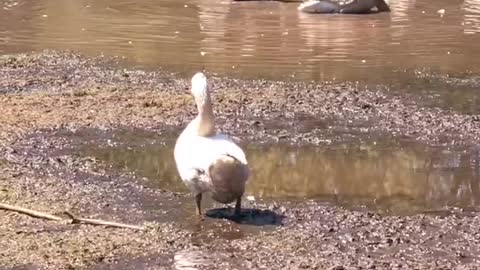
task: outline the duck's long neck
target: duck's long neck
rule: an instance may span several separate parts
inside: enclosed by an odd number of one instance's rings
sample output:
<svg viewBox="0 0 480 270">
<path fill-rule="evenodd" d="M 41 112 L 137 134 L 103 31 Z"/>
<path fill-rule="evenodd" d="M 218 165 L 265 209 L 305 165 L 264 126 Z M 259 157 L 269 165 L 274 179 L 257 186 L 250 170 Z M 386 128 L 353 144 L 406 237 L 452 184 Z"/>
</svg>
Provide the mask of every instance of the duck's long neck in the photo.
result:
<svg viewBox="0 0 480 270">
<path fill-rule="evenodd" d="M 203 136 L 207 137 L 215 134 L 215 129 L 214 118 L 211 99 L 209 93 L 205 96 L 196 98 L 196 102 L 198 111 L 198 115 L 197 116 L 192 123 L 194 125 L 193 127 L 198 136 Z"/>
</svg>

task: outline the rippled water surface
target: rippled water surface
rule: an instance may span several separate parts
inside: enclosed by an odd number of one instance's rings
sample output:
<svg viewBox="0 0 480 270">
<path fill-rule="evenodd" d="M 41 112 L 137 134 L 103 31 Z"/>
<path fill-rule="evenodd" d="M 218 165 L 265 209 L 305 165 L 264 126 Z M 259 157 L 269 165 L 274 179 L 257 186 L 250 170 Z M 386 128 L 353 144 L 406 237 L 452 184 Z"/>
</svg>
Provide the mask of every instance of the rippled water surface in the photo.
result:
<svg viewBox="0 0 480 270">
<path fill-rule="evenodd" d="M 60 49 L 75 49 L 91 55 L 105 54 L 126 57 L 127 61 L 148 68 L 167 67 L 175 71 L 190 73 L 202 67 L 221 74 L 252 78 L 336 80 L 372 80 L 382 82 L 398 76 L 395 72 L 419 68 L 441 73 L 480 72 L 480 0 L 390 0 L 392 12 L 368 15 L 334 15 L 304 14 L 297 11 L 298 3 L 285 3 L 269 1 L 234 2 L 230 0 L 140 0 L 136 1 L 128 0 L 0 0 L 0 54 L 49 48 Z M 441 9 L 446 10 L 443 15 L 437 12 Z"/>
</svg>

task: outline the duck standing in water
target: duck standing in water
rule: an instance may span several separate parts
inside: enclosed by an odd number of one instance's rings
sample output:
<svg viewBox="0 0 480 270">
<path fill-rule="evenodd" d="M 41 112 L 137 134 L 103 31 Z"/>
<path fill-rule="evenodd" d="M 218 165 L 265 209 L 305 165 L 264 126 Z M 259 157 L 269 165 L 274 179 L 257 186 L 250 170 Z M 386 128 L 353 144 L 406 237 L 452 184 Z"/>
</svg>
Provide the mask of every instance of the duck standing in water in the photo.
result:
<svg viewBox="0 0 480 270">
<path fill-rule="evenodd" d="M 244 192 L 246 183 L 250 173 L 245 155 L 241 148 L 237 145 L 226 135 L 216 133 L 211 99 L 207 84 L 207 79 L 203 73 L 199 72 L 193 76 L 191 83 L 191 91 L 198 109 L 198 115 L 187 126 L 183 131 L 177 140 L 174 150 L 174 156 L 178 172 L 182 180 L 195 196 L 197 214 L 202 215 L 201 202 L 203 193 L 210 192 L 214 200 L 221 203 L 226 204 L 236 201 L 235 210 L 236 215 L 240 214 L 241 210 L 241 199 Z"/>
</svg>

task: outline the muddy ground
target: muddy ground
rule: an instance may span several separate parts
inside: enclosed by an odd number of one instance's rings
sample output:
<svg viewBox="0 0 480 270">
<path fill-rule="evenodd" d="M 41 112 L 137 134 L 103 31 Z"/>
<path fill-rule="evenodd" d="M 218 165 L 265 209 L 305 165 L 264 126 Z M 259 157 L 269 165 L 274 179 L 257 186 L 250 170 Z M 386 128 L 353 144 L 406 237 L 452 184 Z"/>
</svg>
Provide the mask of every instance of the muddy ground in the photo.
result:
<svg viewBox="0 0 480 270">
<path fill-rule="evenodd" d="M 201 269 L 477 269 L 480 264 L 480 215 L 475 211 L 452 209 L 440 213 L 420 214 L 412 216 L 384 216 L 365 211 L 354 211 L 315 201 L 265 201 L 247 202 L 243 219 L 234 221 L 217 218 L 196 219 L 194 215 L 192 198 L 187 194 L 152 188 L 142 179 L 129 172 L 114 171 L 93 158 L 64 154 L 61 150 L 81 141 L 84 137 L 66 139 L 58 134 L 92 130 L 133 129 L 143 132 L 156 132 L 176 134 L 196 112 L 188 92 L 189 80 L 167 72 L 148 72 L 124 70 L 114 59 L 87 58 L 71 52 L 47 52 L 0 57 L 0 201 L 51 213 L 60 213 L 67 210 L 79 216 L 112 220 L 146 226 L 145 232 L 42 220 L 10 212 L 0 211 L 0 269 L 188 269 L 194 266 Z M 209 72 L 219 126 L 223 130 L 244 140 L 268 143 L 323 144 L 355 138 L 382 136 L 408 137 L 435 145 L 473 146 L 480 136 L 480 117 L 424 106 L 417 97 L 397 96 L 388 93 L 356 88 L 354 84 L 325 84 L 260 81 L 243 81 L 217 77 Z"/>
</svg>

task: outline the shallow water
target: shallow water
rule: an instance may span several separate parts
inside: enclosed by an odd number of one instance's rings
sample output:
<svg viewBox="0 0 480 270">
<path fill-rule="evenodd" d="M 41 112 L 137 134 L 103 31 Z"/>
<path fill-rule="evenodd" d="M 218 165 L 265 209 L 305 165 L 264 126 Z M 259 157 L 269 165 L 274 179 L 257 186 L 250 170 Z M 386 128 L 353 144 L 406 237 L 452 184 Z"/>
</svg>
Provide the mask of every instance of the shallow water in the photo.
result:
<svg viewBox="0 0 480 270">
<path fill-rule="evenodd" d="M 372 79 L 378 83 L 398 76 L 393 72 L 408 69 L 425 68 L 442 73 L 463 73 L 469 71 L 480 72 L 480 1 L 474 0 L 457 1 L 445 0 L 390 0 L 392 12 L 368 15 L 334 15 L 304 14 L 297 11 L 298 3 L 285 3 L 270 1 L 258 1 L 236 2 L 229 0 L 152 1 L 110 0 L 93 1 L 85 0 L 40 0 L 36 1 L 18 0 L 0 0 L 0 54 L 49 48 L 79 50 L 92 55 L 103 53 L 127 58 L 132 63 L 145 67 L 169 67 L 176 71 L 189 73 L 204 67 L 209 70 L 223 74 L 254 78 L 333 80 L 358 80 Z M 445 9 L 444 16 L 437 12 L 441 9 Z"/>
<path fill-rule="evenodd" d="M 411 214 L 420 212 L 441 211 L 453 206 L 468 209 L 480 207 L 479 164 L 479 149 L 452 149 L 432 147 L 408 141 L 377 140 L 373 141 L 346 143 L 315 147 L 308 146 L 300 147 L 284 145 L 245 145 L 247 156 L 253 172 L 247 188 L 247 198 L 273 200 L 298 200 L 311 199 L 329 202 L 356 209 L 365 208 L 391 214 Z M 122 169 L 135 172 L 139 176 L 146 177 L 152 186 L 175 191 L 188 192 L 177 174 L 173 158 L 173 140 L 158 136 L 142 134 L 137 138 L 134 133 L 123 133 L 119 135 L 111 134 L 106 147 L 99 147 L 99 140 L 91 140 L 79 150 L 83 155 L 94 156 L 117 170 Z"/>
</svg>

